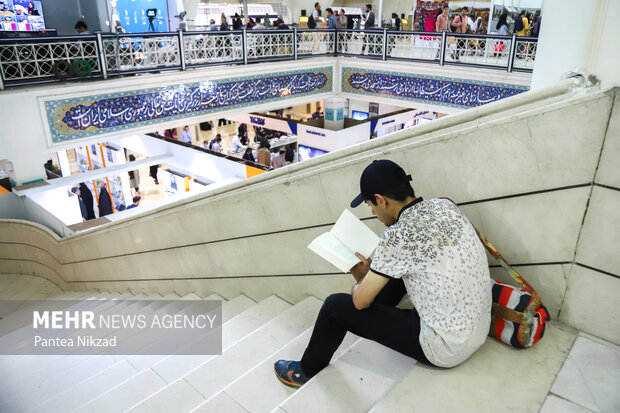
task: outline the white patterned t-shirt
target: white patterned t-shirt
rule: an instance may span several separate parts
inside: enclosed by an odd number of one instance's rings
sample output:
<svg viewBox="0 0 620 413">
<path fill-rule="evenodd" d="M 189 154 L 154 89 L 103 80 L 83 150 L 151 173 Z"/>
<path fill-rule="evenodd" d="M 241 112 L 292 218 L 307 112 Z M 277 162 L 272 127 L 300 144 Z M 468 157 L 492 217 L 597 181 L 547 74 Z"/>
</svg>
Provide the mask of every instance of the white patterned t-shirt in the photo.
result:
<svg viewBox="0 0 620 413">
<path fill-rule="evenodd" d="M 373 257 L 371 268 L 374 273 L 393 278 L 402 278 L 409 296 L 420 317 L 421 329 L 419 339 L 422 348 L 430 363 L 440 367 L 453 367 L 463 362 L 484 343 L 490 327 L 492 298 L 490 277 L 485 251 L 472 225 L 456 205 L 446 199 L 433 199 L 424 201 L 418 198 L 402 210 L 397 221 L 385 231 Z"/>
</svg>

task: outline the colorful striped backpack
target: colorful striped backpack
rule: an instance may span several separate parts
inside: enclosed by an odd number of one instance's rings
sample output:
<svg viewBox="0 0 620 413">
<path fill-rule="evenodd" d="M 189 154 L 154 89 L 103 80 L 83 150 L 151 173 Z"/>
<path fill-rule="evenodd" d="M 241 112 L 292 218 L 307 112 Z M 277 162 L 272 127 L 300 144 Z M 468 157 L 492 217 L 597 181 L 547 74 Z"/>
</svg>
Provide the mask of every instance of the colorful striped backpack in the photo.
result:
<svg viewBox="0 0 620 413">
<path fill-rule="evenodd" d="M 476 229 L 478 235 L 487 250 L 499 263 L 523 288 L 518 288 L 495 280 L 492 289 L 493 302 L 492 307 L 492 320 L 490 334 L 507 344 L 519 348 L 531 347 L 543 337 L 546 323 L 550 320 L 548 312 L 544 306 L 540 297 L 531 285 L 515 270 L 510 265 L 483 235 Z"/>
</svg>

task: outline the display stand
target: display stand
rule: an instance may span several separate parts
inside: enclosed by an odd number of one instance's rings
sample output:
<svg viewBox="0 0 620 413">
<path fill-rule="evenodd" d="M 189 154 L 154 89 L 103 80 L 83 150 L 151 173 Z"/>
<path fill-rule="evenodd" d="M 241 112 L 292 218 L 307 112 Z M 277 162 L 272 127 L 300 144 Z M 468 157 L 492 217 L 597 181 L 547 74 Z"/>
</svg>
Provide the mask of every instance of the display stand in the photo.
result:
<svg viewBox="0 0 620 413">
<path fill-rule="evenodd" d="M 297 136 L 293 135 L 288 135 L 278 138 L 274 138 L 269 141 L 270 145 L 270 151 L 272 154 L 272 158 L 274 153 L 278 154 L 280 147 L 292 145 L 295 155 L 293 163 L 297 162 L 298 145 L 298 141 Z M 259 144 L 255 143 L 248 146 L 253 149 L 253 153 L 254 159 L 257 159 Z M 245 147 L 244 150 L 239 152 L 232 153 L 231 155 L 236 157 L 241 158 L 245 152 Z"/>
<path fill-rule="evenodd" d="M 123 149 L 110 144 L 102 144 L 100 145 L 92 144 L 84 147 L 77 147 L 75 150 L 76 160 L 79 168 L 82 173 L 112 166 L 126 163 Z M 132 203 L 132 194 L 128 174 L 123 173 L 120 175 L 110 175 L 104 178 L 84 182 L 93 194 L 93 198 L 98 203 L 98 199 L 99 193 L 98 189 L 103 179 L 105 179 L 110 196 L 112 200 L 112 208 L 115 213 L 121 205 L 125 207 Z M 98 209 L 94 207 L 96 216 L 98 214 Z"/>
</svg>

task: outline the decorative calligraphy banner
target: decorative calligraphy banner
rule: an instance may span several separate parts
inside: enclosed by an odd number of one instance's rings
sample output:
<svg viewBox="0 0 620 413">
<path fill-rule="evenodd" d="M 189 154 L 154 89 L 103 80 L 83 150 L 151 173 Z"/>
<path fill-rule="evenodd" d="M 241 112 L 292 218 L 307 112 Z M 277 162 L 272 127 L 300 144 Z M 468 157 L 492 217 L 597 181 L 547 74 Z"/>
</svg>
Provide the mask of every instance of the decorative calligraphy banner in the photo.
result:
<svg viewBox="0 0 620 413">
<path fill-rule="evenodd" d="M 277 73 L 259 76 L 203 82 L 151 89 L 44 102 L 53 143 L 65 142 L 70 140 L 178 119 L 283 99 L 332 91 L 332 67 Z"/>
<path fill-rule="evenodd" d="M 523 86 L 449 78 L 360 69 L 344 67 L 342 71 L 342 92 L 379 96 L 441 105 L 462 108 L 466 108 L 478 106 L 518 94 L 529 90 L 528 86 Z"/>
</svg>

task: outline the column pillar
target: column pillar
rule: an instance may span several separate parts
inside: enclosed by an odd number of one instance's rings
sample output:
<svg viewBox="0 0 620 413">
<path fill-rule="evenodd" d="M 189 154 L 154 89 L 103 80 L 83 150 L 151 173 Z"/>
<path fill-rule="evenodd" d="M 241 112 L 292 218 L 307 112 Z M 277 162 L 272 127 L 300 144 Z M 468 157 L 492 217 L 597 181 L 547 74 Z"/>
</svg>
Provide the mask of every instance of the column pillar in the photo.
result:
<svg viewBox="0 0 620 413">
<path fill-rule="evenodd" d="M 344 128 L 344 118 L 345 98 L 339 97 L 332 97 L 324 99 L 324 125 L 325 129 L 334 130 L 340 130 Z"/>
</svg>

